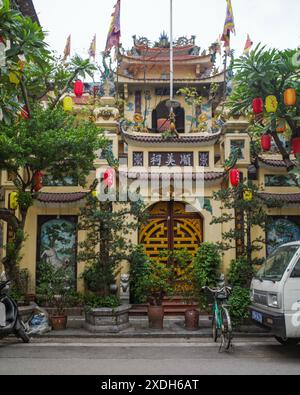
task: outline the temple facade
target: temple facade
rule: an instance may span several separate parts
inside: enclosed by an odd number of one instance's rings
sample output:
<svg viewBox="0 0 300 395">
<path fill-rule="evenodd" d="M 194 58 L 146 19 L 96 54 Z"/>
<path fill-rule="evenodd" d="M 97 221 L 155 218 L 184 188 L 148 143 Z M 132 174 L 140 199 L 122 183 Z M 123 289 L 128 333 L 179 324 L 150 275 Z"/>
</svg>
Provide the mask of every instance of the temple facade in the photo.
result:
<svg viewBox="0 0 300 395">
<path fill-rule="evenodd" d="M 219 202 L 213 200 L 213 193 L 228 186 L 228 174 L 226 170 L 226 162 L 230 157 L 233 148 L 240 148 L 236 166 L 245 179 L 250 177 L 260 188 L 268 214 L 285 227 L 284 234 L 272 229 L 265 235 L 260 235 L 258 230 L 253 229 L 253 238 L 260 236 L 275 239 L 280 243 L 300 238 L 300 192 L 289 177 L 284 162 L 274 148 L 270 153 L 262 155 L 254 161 L 250 154 L 250 138 L 247 132 L 248 119 L 224 117 L 225 74 L 216 67 L 217 44 L 213 44 L 207 51 L 203 51 L 196 45 L 195 37 L 177 39 L 174 48 L 174 84 L 175 100 L 170 103 L 169 42 L 168 37 L 164 33 L 154 45 L 145 38 L 134 38 L 133 49 L 120 53 L 118 70 L 113 82 L 106 80 L 96 105 L 88 85 L 82 98 L 73 97 L 74 111 L 81 117 L 87 107 L 92 107 L 94 121 L 110 140 L 112 152 L 120 164 L 116 185 L 122 180 L 133 192 L 138 186 L 149 213 L 149 218 L 132 237 L 136 244 L 143 244 L 148 255 L 157 260 L 162 250 L 188 249 L 193 255 L 203 242 L 218 242 L 222 240 L 222 234 L 236 224 L 211 224 L 213 217 L 220 217 L 223 212 Z M 84 290 L 81 275 L 84 268 L 82 264 L 77 263 L 78 243 L 86 238 L 84 232 L 76 232 L 79 210 L 84 204 L 89 190 L 82 189 L 71 179 L 64 185 L 55 184 L 49 175 L 45 175 L 42 188 L 29 213 L 25 229 L 27 236 L 22 256 L 21 268 L 28 269 L 30 276 L 30 292 L 35 292 L 37 265 L 43 258 L 54 264 L 72 264 L 77 280 L 77 290 Z M 1 206 L 9 208 L 9 195 L 15 190 L 8 173 L 3 171 L 1 175 Z M 5 245 L 13 235 L 6 223 L 2 223 L 1 255 L 5 255 Z M 91 184 L 96 175 L 95 170 L 107 168 L 107 163 L 99 151 L 94 170 L 90 175 L 87 185 Z M 57 225 L 63 225 L 61 238 L 67 241 L 63 248 L 55 238 L 49 236 Z M 223 270 L 226 271 L 235 255 L 235 248 L 225 253 L 223 257 Z M 276 197 L 285 203 L 279 208 L 268 208 L 268 201 Z M 175 116 L 175 129 L 170 133 L 173 126 L 169 118 L 171 107 Z M 259 254 L 264 257 L 269 252 L 268 245 Z M 122 265 L 124 274 L 129 271 L 128 265 Z"/>
</svg>

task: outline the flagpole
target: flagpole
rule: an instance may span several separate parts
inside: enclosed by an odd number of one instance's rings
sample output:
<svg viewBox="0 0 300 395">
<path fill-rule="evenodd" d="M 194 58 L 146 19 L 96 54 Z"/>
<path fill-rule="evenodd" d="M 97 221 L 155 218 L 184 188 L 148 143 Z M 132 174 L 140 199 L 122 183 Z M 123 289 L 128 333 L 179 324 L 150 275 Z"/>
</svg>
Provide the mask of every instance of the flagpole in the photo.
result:
<svg viewBox="0 0 300 395">
<path fill-rule="evenodd" d="M 170 99 L 172 104 L 174 97 L 174 62 L 173 43 L 173 0 L 170 0 Z M 171 108 L 171 114 L 173 111 L 173 105 Z"/>
</svg>

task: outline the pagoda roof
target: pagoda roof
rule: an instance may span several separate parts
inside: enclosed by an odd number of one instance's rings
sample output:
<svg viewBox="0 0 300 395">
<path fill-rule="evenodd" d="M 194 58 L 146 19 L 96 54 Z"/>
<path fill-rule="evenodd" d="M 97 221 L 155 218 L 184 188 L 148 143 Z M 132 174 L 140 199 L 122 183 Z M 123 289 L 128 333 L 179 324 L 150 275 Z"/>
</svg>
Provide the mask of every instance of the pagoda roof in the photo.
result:
<svg viewBox="0 0 300 395">
<path fill-rule="evenodd" d="M 259 163 L 261 167 L 273 168 L 282 169 L 286 169 L 287 167 L 286 163 L 282 160 L 263 157 L 260 156 L 258 159 Z M 298 165 L 297 161 L 292 161 L 292 163 L 296 166 Z"/>
<path fill-rule="evenodd" d="M 281 204 L 300 204 L 300 193 L 288 194 L 284 194 L 266 193 L 260 193 L 260 195 L 261 199 L 265 201 L 267 204 L 276 205 L 277 202 Z"/>
<path fill-rule="evenodd" d="M 175 136 L 168 139 L 164 138 L 162 134 L 154 133 L 148 133 L 148 134 L 129 132 L 122 130 L 122 134 L 125 141 L 129 144 L 141 145 L 143 146 L 148 145 L 152 146 L 154 145 L 158 145 L 166 147 L 177 145 L 189 146 L 194 147 L 195 145 L 204 146 L 208 146 L 214 144 L 220 139 L 221 133 L 211 134 L 208 133 L 182 134 L 177 137 Z"/>
</svg>

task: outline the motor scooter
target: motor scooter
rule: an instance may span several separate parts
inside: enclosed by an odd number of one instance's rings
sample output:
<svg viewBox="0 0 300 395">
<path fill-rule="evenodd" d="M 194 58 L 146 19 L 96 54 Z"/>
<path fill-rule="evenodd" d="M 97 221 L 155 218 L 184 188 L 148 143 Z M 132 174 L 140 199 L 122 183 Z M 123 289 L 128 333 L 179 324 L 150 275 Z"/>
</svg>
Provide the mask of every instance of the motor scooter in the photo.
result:
<svg viewBox="0 0 300 395">
<path fill-rule="evenodd" d="M 0 339 L 1 339 L 10 335 L 13 334 L 17 337 L 23 340 L 24 343 L 30 343 L 30 338 L 26 333 L 25 326 L 20 317 L 17 304 L 9 295 L 8 293 L 10 286 L 10 281 L 0 281 L 0 303 L 5 314 L 5 319 L 3 316 L 2 323 L 6 326 L 0 326 Z"/>
</svg>

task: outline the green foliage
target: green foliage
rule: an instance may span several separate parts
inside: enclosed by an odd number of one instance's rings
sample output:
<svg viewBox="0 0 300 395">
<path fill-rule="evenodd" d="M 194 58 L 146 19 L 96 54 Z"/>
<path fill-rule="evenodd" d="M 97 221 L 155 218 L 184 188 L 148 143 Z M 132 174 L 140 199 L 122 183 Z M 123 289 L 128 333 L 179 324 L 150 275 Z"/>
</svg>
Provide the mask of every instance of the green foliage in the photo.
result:
<svg viewBox="0 0 300 395">
<path fill-rule="evenodd" d="M 38 264 L 37 279 L 37 294 L 43 297 L 46 301 L 48 306 L 55 307 L 57 314 L 64 314 L 65 307 L 68 307 L 69 299 L 72 295 L 73 291 L 72 290 L 73 284 L 71 279 L 72 277 L 72 273 L 71 269 L 61 268 L 56 268 L 52 265 L 46 262 L 42 262 Z"/>
<path fill-rule="evenodd" d="M 196 284 L 200 291 L 204 286 L 215 286 L 218 280 L 221 263 L 221 259 L 217 245 L 210 243 L 203 243 L 200 247 L 195 257 L 194 262 L 194 273 Z"/>
<path fill-rule="evenodd" d="M 242 256 L 237 259 L 238 260 L 233 260 L 231 263 L 230 269 L 228 275 L 228 281 L 231 287 L 249 287 L 251 281 L 255 272 L 253 266 L 249 265 L 249 263 L 246 256 Z"/>
<path fill-rule="evenodd" d="M 86 295 L 84 299 L 87 310 L 91 309 L 104 308 L 109 308 L 114 309 L 120 306 L 121 304 L 120 299 L 116 296 L 106 296 Z"/>
<path fill-rule="evenodd" d="M 146 255 L 145 250 L 143 245 L 139 245 L 135 246 L 129 258 L 130 266 L 130 289 L 131 293 L 132 303 L 139 304 L 143 302 L 144 298 L 144 294 L 143 290 L 139 286 L 139 285 L 147 271 L 147 266 L 150 258 Z"/>
<path fill-rule="evenodd" d="M 80 244 L 81 250 L 78 256 L 78 261 L 85 262 L 86 268 L 83 274 L 87 287 L 93 291 L 101 292 L 105 295 L 109 295 L 110 291 L 110 286 L 114 281 L 116 272 L 122 261 L 129 258 L 132 250 L 131 234 L 138 228 L 140 221 L 142 221 L 145 208 L 141 201 L 125 203 L 119 202 L 117 208 L 111 201 L 101 202 L 96 198 L 89 196 L 86 207 L 81 210 L 79 229 L 87 231 L 87 236 L 85 241 Z"/>
<path fill-rule="evenodd" d="M 235 328 L 239 327 L 249 316 L 249 307 L 251 303 L 250 296 L 250 292 L 248 288 L 239 287 L 235 287 L 233 290 L 229 299 L 230 312 L 232 323 Z"/>
<path fill-rule="evenodd" d="M 261 228 L 263 234 L 266 234 L 269 218 L 265 209 L 265 204 L 260 197 L 259 192 L 259 187 L 250 181 L 248 182 L 241 182 L 237 188 L 224 188 L 213 194 L 215 200 L 220 202 L 223 213 L 220 217 L 214 217 L 211 224 L 233 224 L 232 228 L 222 234 L 222 242 L 218 243 L 219 248 L 223 251 L 232 249 L 236 249 L 236 255 L 242 255 L 247 256 L 249 266 L 262 263 L 261 261 L 253 256 L 255 252 L 260 251 L 265 245 L 266 241 L 264 237 L 259 237 L 253 238 L 253 227 Z M 241 213 L 245 217 L 241 224 L 240 228 L 235 228 L 236 212 Z M 253 198 L 249 201 L 245 201 L 243 195 L 245 191 L 251 191 Z M 236 240 L 241 240 L 243 245 L 237 246 Z M 274 202 L 275 206 L 279 207 L 280 202 Z M 242 248 L 238 252 L 237 248 Z"/>
<path fill-rule="evenodd" d="M 145 271 L 137 286 L 137 291 L 138 295 L 144 295 L 142 302 L 147 302 L 151 305 L 156 306 L 162 306 L 163 299 L 166 295 L 171 293 L 172 291 L 171 283 L 173 272 L 172 268 L 168 265 L 161 263 L 157 261 L 153 261 L 149 260 L 146 264 Z"/>
</svg>

